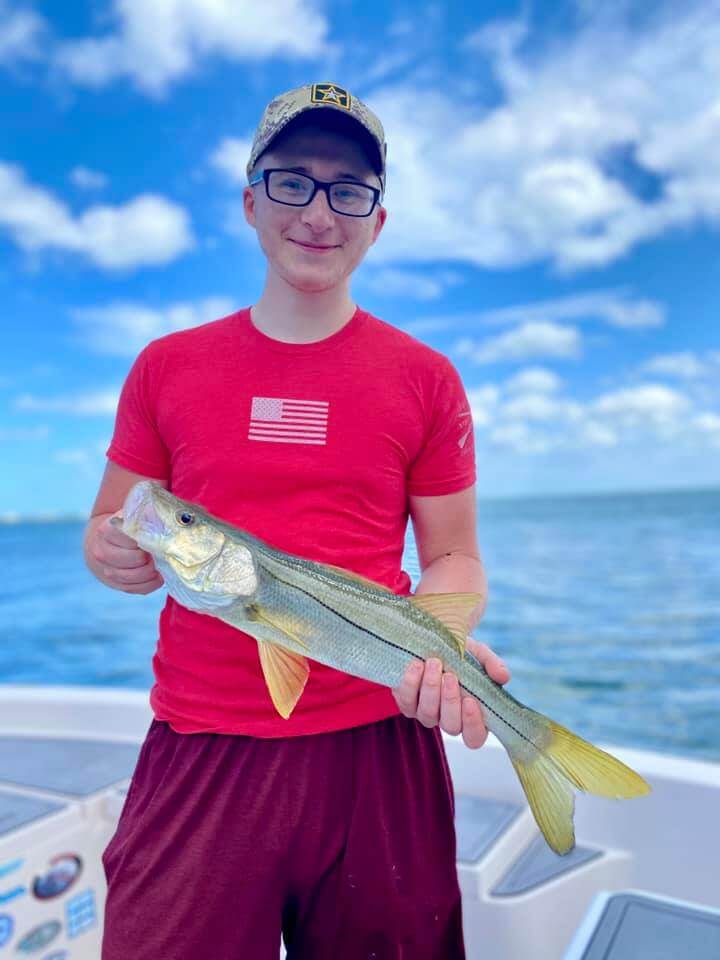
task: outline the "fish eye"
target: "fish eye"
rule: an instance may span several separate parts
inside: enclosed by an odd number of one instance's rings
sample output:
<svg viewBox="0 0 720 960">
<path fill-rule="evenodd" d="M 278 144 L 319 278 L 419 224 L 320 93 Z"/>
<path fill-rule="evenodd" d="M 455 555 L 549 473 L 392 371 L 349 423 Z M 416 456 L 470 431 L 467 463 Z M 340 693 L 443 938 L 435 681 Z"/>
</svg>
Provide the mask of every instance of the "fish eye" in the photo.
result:
<svg viewBox="0 0 720 960">
<path fill-rule="evenodd" d="M 192 525 L 195 521 L 195 515 L 186 511 L 178 510 L 175 515 L 176 519 L 181 525 L 188 526 Z"/>
</svg>

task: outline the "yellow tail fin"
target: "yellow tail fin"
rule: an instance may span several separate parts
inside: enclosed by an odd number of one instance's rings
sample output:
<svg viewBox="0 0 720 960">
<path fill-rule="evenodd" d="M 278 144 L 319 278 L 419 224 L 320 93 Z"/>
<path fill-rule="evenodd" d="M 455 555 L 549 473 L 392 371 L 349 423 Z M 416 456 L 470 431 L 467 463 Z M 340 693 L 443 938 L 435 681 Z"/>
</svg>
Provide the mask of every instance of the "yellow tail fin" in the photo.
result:
<svg viewBox="0 0 720 960">
<path fill-rule="evenodd" d="M 596 795 L 618 799 L 631 798 L 647 794 L 650 790 L 649 784 L 633 770 L 611 755 L 601 750 L 552 720 L 548 720 L 553 737 L 546 748 L 547 754 L 562 770 L 565 775 L 581 790 Z"/>
<path fill-rule="evenodd" d="M 647 794 L 651 788 L 644 779 L 616 758 L 594 746 L 548 718 L 541 717 L 549 735 L 546 744 L 528 760 L 509 754 L 538 825 L 550 847 L 559 854 L 565 854 L 573 848 L 575 842 L 573 825 L 574 797 L 570 784 L 591 794 L 614 798 L 629 798 Z"/>
</svg>

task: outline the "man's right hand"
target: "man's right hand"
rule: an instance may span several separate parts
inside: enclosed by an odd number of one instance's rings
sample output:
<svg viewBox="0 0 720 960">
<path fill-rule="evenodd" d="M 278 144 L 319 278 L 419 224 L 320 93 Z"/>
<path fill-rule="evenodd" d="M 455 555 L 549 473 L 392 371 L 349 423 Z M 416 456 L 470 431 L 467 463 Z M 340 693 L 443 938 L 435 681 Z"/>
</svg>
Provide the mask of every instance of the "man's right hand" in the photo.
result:
<svg viewBox="0 0 720 960">
<path fill-rule="evenodd" d="M 112 516 L 106 516 L 96 527 L 90 545 L 90 553 L 96 573 L 106 585 L 125 592 L 139 594 L 148 594 L 160 588 L 164 584 L 164 579 L 155 567 L 152 556 L 140 548 L 136 542 L 111 524 Z"/>
</svg>

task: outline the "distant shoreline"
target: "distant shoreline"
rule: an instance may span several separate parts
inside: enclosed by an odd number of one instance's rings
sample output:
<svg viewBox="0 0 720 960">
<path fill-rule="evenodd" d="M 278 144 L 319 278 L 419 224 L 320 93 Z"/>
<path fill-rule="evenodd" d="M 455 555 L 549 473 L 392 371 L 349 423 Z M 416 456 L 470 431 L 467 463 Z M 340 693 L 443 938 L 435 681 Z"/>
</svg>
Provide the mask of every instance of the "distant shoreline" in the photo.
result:
<svg viewBox="0 0 720 960">
<path fill-rule="evenodd" d="M 697 494 L 720 494 L 720 486 L 712 487 L 684 487 L 662 488 L 637 488 L 606 490 L 565 492 L 544 492 L 486 496 L 478 497 L 478 502 L 496 502 L 554 500 L 576 500 L 631 497 L 692 495 Z"/>
<path fill-rule="evenodd" d="M 588 500 L 592 499 L 632 497 L 694 495 L 720 494 L 720 487 L 677 487 L 679 488 L 631 489 L 544 493 L 531 493 L 500 495 L 484 495 L 478 497 L 478 503 L 511 502 Z M 12 512 L 0 513 L 0 526 L 12 526 L 26 524 L 45 524 L 86 523 L 90 515 L 78 513 L 23 515 Z"/>
<path fill-rule="evenodd" d="M 88 515 L 71 513 L 65 514 L 54 514 L 22 515 L 12 513 L 0 514 L 0 526 L 12 526 L 26 524 L 54 524 L 86 522 L 89 518 Z"/>
</svg>

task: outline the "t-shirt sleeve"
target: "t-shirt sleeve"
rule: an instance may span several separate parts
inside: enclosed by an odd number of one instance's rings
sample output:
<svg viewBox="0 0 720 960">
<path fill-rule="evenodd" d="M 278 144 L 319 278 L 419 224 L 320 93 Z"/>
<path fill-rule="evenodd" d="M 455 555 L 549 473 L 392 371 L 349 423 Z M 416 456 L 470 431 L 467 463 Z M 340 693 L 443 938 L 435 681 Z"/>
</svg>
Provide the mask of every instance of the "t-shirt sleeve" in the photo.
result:
<svg viewBox="0 0 720 960">
<path fill-rule="evenodd" d="M 474 436 L 472 413 L 460 375 L 451 362 L 444 356 L 435 370 L 435 374 L 426 389 L 427 429 L 424 443 L 410 466 L 408 481 L 408 494 L 420 496 L 441 495 L 458 492 L 473 484 L 476 479 Z"/>
<path fill-rule="evenodd" d="M 152 355 L 148 344 L 138 355 L 129 372 L 122 389 L 117 410 L 112 440 L 106 452 L 107 457 L 126 469 L 157 479 L 168 479 L 170 472 L 170 456 L 159 432 L 155 413 L 158 388 L 158 370 L 153 368 Z"/>
</svg>

